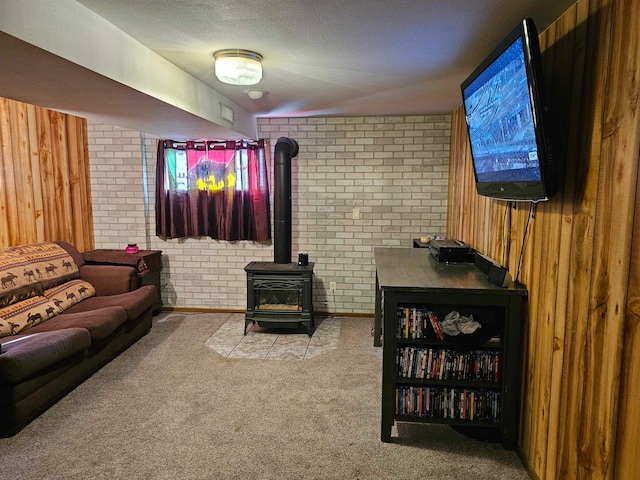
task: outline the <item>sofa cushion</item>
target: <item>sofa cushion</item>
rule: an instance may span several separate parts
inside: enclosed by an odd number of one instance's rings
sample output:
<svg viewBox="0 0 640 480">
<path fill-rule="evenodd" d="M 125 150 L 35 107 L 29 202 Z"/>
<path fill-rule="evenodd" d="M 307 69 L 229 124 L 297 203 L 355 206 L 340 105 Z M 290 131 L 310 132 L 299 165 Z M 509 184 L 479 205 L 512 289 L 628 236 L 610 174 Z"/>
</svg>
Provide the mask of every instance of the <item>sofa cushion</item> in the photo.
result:
<svg viewBox="0 0 640 480">
<path fill-rule="evenodd" d="M 49 242 L 12 247 L 0 252 L 0 308 L 24 299 L 33 290 L 36 295 L 38 289 L 45 290 L 65 282 L 79 277 L 78 267 L 72 257 L 59 245 Z"/>
<path fill-rule="evenodd" d="M 128 292 L 139 288 L 141 281 L 137 276 L 134 268 L 128 266 L 112 265 L 97 265 L 85 264 L 80 269 L 80 278 L 92 284 L 96 290 L 96 296 L 108 296 Z"/>
<path fill-rule="evenodd" d="M 0 337 L 11 335 L 15 335 L 28 329 L 50 318 L 54 315 L 56 310 L 55 305 L 46 298 L 41 296 L 35 296 L 7 306 L 0 309 Z"/>
<path fill-rule="evenodd" d="M 32 333 L 46 332 L 72 328 L 84 328 L 88 330 L 93 341 L 98 340 L 102 340 L 110 335 L 128 319 L 125 310 L 118 306 L 110 306 L 89 311 L 76 313 L 63 313 L 31 329 L 27 332 Z"/>
<path fill-rule="evenodd" d="M 133 291 L 115 295 L 103 296 L 97 296 L 86 299 L 65 311 L 65 314 L 84 312 L 116 305 L 120 306 L 124 309 L 129 320 L 135 320 L 146 310 L 152 306 L 157 300 L 157 295 L 155 285 L 144 286 Z"/>
<path fill-rule="evenodd" d="M 87 298 L 94 296 L 96 292 L 93 286 L 89 283 L 78 279 L 69 281 L 55 287 L 48 289 L 44 292 L 44 296 L 52 302 L 56 307 L 56 313 L 61 313 L 70 307 Z"/>
<path fill-rule="evenodd" d="M 15 384 L 71 356 L 88 348 L 92 342 L 89 333 L 85 328 L 72 328 L 58 331 L 24 335 L 2 342 L 2 354 L 0 354 L 0 384 Z"/>
</svg>

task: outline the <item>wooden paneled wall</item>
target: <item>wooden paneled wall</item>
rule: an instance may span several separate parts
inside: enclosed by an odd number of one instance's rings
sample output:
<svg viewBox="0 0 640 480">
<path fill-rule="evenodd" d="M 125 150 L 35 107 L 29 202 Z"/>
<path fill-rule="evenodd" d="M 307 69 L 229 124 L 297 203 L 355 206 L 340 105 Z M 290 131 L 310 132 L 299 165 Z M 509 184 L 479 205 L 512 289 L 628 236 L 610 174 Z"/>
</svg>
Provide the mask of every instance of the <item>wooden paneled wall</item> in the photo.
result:
<svg viewBox="0 0 640 480">
<path fill-rule="evenodd" d="M 512 204 L 480 197 L 476 193 L 462 106 L 453 113 L 447 236 L 465 241 L 510 269 L 529 290 L 524 388 L 521 419 L 520 448 L 524 462 L 532 474 L 539 479 L 576 478 L 636 478 L 640 469 L 640 240 L 640 184 L 638 178 L 640 135 L 640 6 L 639 0 L 580 0 L 540 36 L 551 106 L 557 118 L 555 128 L 560 138 L 560 192 L 550 201 L 536 205 L 529 223 L 531 204 Z"/>
<path fill-rule="evenodd" d="M 0 97 L 0 249 L 15 245 L 46 241 L 63 240 L 73 244 L 81 251 L 93 249 L 94 242 L 87 142 L 87 120 Z"/>
</svg>

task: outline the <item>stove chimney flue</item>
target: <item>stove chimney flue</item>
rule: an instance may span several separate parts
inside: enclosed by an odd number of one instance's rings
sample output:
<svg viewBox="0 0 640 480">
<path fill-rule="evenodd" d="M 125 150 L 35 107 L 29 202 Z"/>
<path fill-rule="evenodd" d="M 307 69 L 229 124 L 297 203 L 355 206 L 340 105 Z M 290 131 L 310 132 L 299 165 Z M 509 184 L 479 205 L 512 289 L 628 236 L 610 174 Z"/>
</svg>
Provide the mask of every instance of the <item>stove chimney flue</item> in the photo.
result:
<svg viewBox="0 0 640 480">
<path fill-rule="evenodd" d="M 274 150 L 274 162 L 275 166 L 274 175 L 274 263 L 285 264 L 291 263 L 292 253 L 292 228 L 291 165 L 291 159 L 297 156 L 299 148 L 298 144 L 295 140 L 285 137 L 279 137 Z"/>
</svg>

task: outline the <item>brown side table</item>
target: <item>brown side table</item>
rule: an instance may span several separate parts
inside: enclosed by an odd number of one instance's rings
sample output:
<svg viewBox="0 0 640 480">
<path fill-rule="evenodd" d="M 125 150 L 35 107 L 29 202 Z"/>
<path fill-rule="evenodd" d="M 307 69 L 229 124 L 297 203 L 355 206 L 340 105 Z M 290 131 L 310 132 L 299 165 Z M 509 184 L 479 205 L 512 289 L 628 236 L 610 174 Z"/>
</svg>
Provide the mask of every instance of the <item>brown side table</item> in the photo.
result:
<svg viewBox="0 0 640 480">
<path fill-rule="evenodd" d="M 159 313 L 163 305 L 161 294 L 160 275 L 162 268 L 162 250 L 140 250 L 135 253 L 127 253 L 123 250 L 109 249 L 97 249 L 89 251 L 83 253 L 84 259 L 87 264 L 100 264 L 130 266 L 136 269 L 138 277 L 140 277 L 142 286 L 149 285 L 155 285 L 158 293 L 158 300 L 152 309 L 154 314 Z"/>
</svg>

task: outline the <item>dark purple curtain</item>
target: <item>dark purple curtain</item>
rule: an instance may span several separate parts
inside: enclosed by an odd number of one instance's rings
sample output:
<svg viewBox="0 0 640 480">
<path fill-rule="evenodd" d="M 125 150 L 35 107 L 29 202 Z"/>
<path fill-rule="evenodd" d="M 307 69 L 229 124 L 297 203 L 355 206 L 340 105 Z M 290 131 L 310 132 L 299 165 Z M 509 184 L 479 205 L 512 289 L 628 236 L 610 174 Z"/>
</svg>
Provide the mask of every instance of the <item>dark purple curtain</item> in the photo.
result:
<svg viewBox="0 0 640 480">
<path fill-rule="evenodd" d="M 156 234 L 163 238 L 179 238 L 209 236 L 214 239 L 233 241 L 240 240 L 267 241 L 271 239 L 268 177 L 269 153 L 268 141 L 246 142 L 195 141 L 181 142 L 161 139 L 158 143 L 156 180 Z"/>
</svg>

